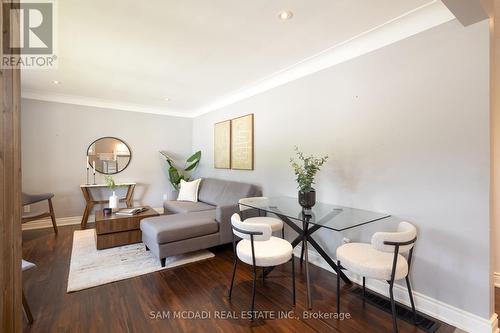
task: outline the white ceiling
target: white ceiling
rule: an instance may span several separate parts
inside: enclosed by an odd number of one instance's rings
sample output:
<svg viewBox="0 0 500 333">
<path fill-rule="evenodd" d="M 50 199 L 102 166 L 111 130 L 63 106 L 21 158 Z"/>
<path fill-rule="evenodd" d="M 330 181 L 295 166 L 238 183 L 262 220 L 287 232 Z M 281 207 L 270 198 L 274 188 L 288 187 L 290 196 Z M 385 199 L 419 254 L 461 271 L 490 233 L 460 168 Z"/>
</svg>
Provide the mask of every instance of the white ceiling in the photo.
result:
<svg viewBox="0 0 500 333">
<path fill-rule="evenodd" d="M 426 4 L 436 2 L 429 0 L 214 0 L 209 1 L 191 0 L 105 0 L 56 0 L 58 7 L 58 70 L 23 70 L 22 86 L 24 95 L 49 100 L 59 100 L 63 97 L 76 103 L 112 105 L 131 110 L 190 116 L 220 99 L 334 46 Z M 281 21 L 276 16 L 282 10 L 291 10 L 294 14 L 293 20 Z M 62 81 L 59 85 L 51 84 L 53 80 Z"/>
</svg>

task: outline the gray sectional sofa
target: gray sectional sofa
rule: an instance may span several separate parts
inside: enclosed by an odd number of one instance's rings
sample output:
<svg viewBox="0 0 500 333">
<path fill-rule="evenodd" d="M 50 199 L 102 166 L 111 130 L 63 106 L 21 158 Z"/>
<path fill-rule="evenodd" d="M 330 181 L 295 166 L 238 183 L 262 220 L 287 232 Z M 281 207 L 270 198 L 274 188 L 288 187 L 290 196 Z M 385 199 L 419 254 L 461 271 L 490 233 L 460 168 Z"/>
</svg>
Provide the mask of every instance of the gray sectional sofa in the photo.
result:
<svg viewBox="0 0 500 333">
<path fill-rule="evenodd" d="M 232 242 L 232 231 L 230 218 L 238 209 L 238 200 L 245 197 L 253 197 L 262 195 L 261 189 L 255 185 L 212 178 L 206 178 L 201 181 L 199 191 L 198 202 L 194 202 L 170 200 L 164 202 L 165 215 L 143 219 L 140 225 L 142 233 L 142 239 L 148 249 L 160 259 L 163 267 L 165 265 L 165 257 L 190 252 Z"/>
</svg>

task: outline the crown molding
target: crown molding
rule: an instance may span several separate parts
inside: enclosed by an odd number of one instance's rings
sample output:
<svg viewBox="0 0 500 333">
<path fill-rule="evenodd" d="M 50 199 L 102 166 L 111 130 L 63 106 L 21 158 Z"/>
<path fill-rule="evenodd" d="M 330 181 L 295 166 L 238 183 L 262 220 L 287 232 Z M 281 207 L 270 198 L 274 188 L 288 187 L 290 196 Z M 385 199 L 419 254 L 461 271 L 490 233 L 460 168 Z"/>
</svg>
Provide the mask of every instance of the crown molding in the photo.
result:
<svg viewBox="0 0 500 333">
<path fill-rule="evenodd" d="M 210 103 L 197 109 L 182 111 L 121 102 L 81 96 L 56 94 L 26 89 L 22 89 L 22 97 L 29 99 L 113 109 L 166 115 L 179 117 L 194 118 L 217 110 L 264 92 L 338 64 L 345 62 L 412 36 L 455 19 L 455 17 L 445 5 L 440 0 L 433 0 L 425 4 L 384 23 L 324 50 L 295 64 L 285 68 L 261 79 L 247 86 L 221 97 Z"/>
<path fill-rule="evenodd" d="M 214 102 L 195 111 L 193 115 L 195 117 L 214 111 L 298 79 L 371 52 L 455 19 L 455 17 L 441 1 L 434 0 L 382 24 L 335 45 L 284 69 L 274 73 L 244 88 L 238 90 L 219 99 Z"/>
<path fill-rule="evenodd" d="M 145 105 L 119 102 L 120 101 L 107 100 L 82 96 L 61 94 L 57 94 L 40 91 L 26 89 L 22 89 L 21 94 L 21 98 L 36 100 L 69 104 L 94 107 L 118 110 L 164 115 L 179 117 L 190 118 L 193 116 L 188 112 L 184 112 L 170 109 L 157 108 Z"/>
</svg>

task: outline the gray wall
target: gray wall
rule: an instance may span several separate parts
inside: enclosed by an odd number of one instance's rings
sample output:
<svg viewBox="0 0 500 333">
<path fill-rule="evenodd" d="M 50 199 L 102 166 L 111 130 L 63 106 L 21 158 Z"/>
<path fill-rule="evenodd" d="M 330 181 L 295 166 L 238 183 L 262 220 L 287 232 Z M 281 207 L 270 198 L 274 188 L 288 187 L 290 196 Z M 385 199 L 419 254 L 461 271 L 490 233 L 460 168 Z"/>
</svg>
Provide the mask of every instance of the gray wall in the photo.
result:
<svg viewBox="0 0 500 333">
<path fill-rule="evenodd" d="M 330 159 L 319 175 L 316 187 L 319 200 L 393 214 L 395 218 L 347 234 L 354 240 L 369 240 L 369 236 L 375 229 L 389 229 L 399 220 L 409 220 L 419 228 L 415 265 L 412 274 L 415 290 L 428 296 L 489 319 L 491 314 L 489 302 L 490 291 L 489 194 L 489 107 L 488 22 L 483 22 L 464 28 L 456 20 L 408 39 L 285 85 L 217 111 L 195 118 L 193 128 L 193 149 L 200 149 L 206 154 L 198 174 L 251 182 L 262 185 L 266 195 L 296 195 L 296 183 L 288 161 L 293 153 L 293 144 L 308 153 L 330 154 Z M 255 171 L 217 170 L 213 168 L 213 123 L 248 113 L 255 113 Z M 342 235 L 323 231 L 318 237 L 332 255 Z"/>
<path fill-rule="evenodd" d="M 146 204 L 156 207 L 162 207 L 162 195 L 171 191 L 165 168 L 166 164 L 160 156 L 159 150 L 167 150 L 184 159 L 191 153 L 192 141 L 192 119 L 80 106 L 22 99 L 22 154 L 23 190 L 31 193 L 46 192 L 54 192 L 56 196 L 54 201 L 57 217 L 79 216 L 83 214 L 84 202 L 79 186 L 86 181 L 85 173 L 86 153 L 89 143 L 102 136 L 113 136 L 123 139 L 132 149 L 132 159 L 126 170 L 114 176 L 115 181 L 134 181 L 139 183 L 135 194 L 136 204 Z M 97 173 L 97 183 L 103 183 L 104 177 Z M 95 193 L 106 198 L 108 193 Z"/>
</svg>

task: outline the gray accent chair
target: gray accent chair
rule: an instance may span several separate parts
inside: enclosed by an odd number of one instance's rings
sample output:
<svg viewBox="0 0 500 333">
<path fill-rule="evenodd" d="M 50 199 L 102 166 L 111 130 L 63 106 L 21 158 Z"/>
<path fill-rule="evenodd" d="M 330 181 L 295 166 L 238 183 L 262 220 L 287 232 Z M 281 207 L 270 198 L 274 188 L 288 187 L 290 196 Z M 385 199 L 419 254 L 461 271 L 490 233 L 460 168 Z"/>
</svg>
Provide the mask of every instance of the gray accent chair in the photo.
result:
<svg viewBox="0 0 500 333">
<path fill-rule="evenodd" d="M 239 211 L 238 202 L 241 198 L 261 196 L 262 192 L 260 188 L 254 185 L 250 184 L 211 178 L 204 178 L 200 184 L 198 202 L 168 200 L 164 202 L 165 215 L 143 219 L 139 225 L 142 232 L 142 239 L 147 249 L 160 259 L 162 266 L 166 264 L 166 257 L 203 249 L 232 242 L 231 216 Z"/>
<path fill-rule="evenodd" d="M 57 236 L 58 230 L 56 222 L 55 215 L 52 202 L 52 198 L 54 197 L 54 193 L 33 194 L 29 194 L 22 192 L 22 205 L 25 206 L 30 205 L 47 200 L 48 202 L 48 207 L 49 211 L 39 211 L 35 212 L 23 213 L 22 218 L 22 224 L 33 221 L 43 219 L 41 218 L 49 217 L 51 218 L 54 231 Z"/>
</svg>

